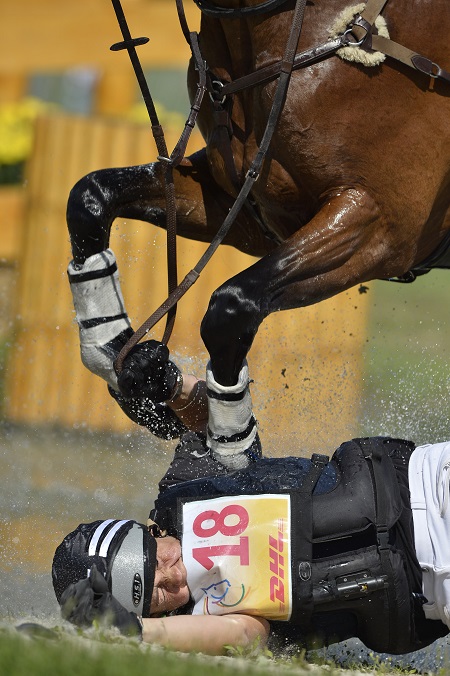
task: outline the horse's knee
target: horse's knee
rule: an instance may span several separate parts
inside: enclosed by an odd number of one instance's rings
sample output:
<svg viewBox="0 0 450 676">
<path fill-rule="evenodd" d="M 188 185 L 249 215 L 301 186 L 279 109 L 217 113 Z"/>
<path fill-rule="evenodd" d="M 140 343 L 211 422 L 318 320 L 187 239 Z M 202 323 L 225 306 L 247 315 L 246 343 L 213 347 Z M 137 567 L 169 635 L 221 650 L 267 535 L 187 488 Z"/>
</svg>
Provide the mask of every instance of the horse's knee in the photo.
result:
<svg viewBox="0 0 450 676">
<path fill-rule="evenodd" d="M 217 381 L 224 385 L 235 385 L 244 360 L 250 348 L 262 318 L 259 305 L 247 295 L 242 287 L 232 282 L 226 283 L 212 294 L 207 311 L 201 323 L 200 331 L 202 339 L 210 356 L 213 374 Z"/>
<path fill-rule="evenodd" d="M 109 243 L 110 219 L 108 212 L 108 190 L 102 183 L 100 176 L 102 172 L 92 172 L 78 181 L 70 192 L 67 207 L 67 223 L 74 257 L 75 261 L 81 263 L 90 256 L 106 249 Z"/>
</svg>

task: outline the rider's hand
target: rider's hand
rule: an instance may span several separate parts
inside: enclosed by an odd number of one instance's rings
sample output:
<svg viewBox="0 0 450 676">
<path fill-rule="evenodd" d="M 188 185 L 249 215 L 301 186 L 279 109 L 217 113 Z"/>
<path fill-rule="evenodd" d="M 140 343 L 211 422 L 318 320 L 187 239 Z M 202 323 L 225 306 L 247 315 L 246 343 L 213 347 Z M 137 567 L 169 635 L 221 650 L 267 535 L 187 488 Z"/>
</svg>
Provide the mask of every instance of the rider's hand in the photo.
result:
<svg viewBox="0 0 450 676">
<path fill-rule="evenodd" d="M 166 345 L 153 339 L 139 344 L 134 347 L 124 361 L 122 370 L 117 379 L 119 390 L 125 398 L 148 398 L 154 402 L 162 402 L 171 399 L 177 387 L 179 380 L 180 371 L 174 363 L 169 360 L 169 351 Z"/>
<path fill-rule="evenodd" d="M 121 633 L 127 636 L 134 636 L 142 638 L 142 626 L 136 614 L 125 609 L 109 591 L 106 580 L 97 570 L 94 564 L 91 569 L 89 578 L 81 580 L 75 584 L 71 584 L 63 593 L 61 599 L 61 612 L 64 619 L 79 627 L 90 627 L 96 621 L 104 625 L 117 627 Z"/>
</svg>

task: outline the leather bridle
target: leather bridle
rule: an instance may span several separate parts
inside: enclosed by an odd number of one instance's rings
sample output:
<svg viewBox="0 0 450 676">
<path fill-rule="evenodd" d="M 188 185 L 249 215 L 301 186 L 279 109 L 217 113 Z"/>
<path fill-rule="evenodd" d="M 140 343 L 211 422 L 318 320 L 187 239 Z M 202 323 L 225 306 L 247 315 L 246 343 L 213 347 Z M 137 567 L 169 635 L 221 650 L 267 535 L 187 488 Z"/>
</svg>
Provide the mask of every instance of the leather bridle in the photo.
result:
<svg viewBox="0 0 450 676">
<path fill-rule="evenodd" d="M 162 342 L 167 343 L 172 331 L 177 303 L 198 278 L 201 272 L 227 234 L 242 207 L 251 208 L 250 192 L 259 174 L 276 126 L 282 111 L 292 71 L 306 66 L 335 54 L 341 47 L 350 46 L 378 51 L 434 79 L 440 79 L 450 83 L 450 73 L 431 60 L 374 32 L 375 21 L 389 0 L 368 0 L 362 12 L 354 18 L 342 34 L 311 49 L 296 54 L 307 0 L 296 0 L 291 30 L 283 59 L 230 82 L 223 82 L 210 73 L 200 51 L 197 33 L 189 30 L 181 0 L 176 0 L 178 14 L 182 31 L 190 47 L 198 78 L 197 89 L 187 122 L 178 142 L 170 156 L 161 140 L 163 132 L 148 103 L 149 93 L 145 83 L 144 90 L 135 63 L 135 46 L 147 42 L 146 38 L 131 38 L 128 29 L 123 26 L 124 19 L 119 0 L 112 0 L 117 15 L 120 6 L 121 16 L 119 20 L 124 38 L 124 42 L 113 45 L 112 49 L 128 49 L 149 113 L 159 154 L 158 158 L 166 167 L 165 180 L 168 244 L 169 296 L 132 336 L 122 349 L 115 363 L 116 372 L 120 373 L 125 358 L 130 351 L 164 315 L 169 315 Z M 176 284 L 176 208 L 173 187 L 172 169 L 182 161 L 191 132 L 195 125 L 204 94 L 208 92 L 219 113 L 225 113 L 222 105 L 226 97 L 248 88 L 267 83 L 276 79 L 278 83 L 268 121 L 258 150 L 232 207 L 217 233 L 195 267 L 187 274 L 180 284 Z M 244 18 L 272 11 L 286 4 L 289 0 L 264 0 L 261 4 L 249 7 L 229 8 L 213 5 L 207 0 L 193 0 L 203 13 L 214 18 L 227 19 Z M 222 153 L 233 183 L 238 183 L 233 178 L 236 174 L 230 143 Z M 222 126 L 227 126 L 226 115 Z"/>
<path fill-rule="evenodd" d="M 293 67 L 296 50 L 300 36 L 306 4 L 306 0 L 296 0 L 293 18 L 290 32 L 281 66 L 278 82 L 265 130 L 257 153 L 246 175 L 245 180 L 233 205 L 209 246 L 194 268 L 188 273 L 180 284 L 171 292 L 166 300 L 141 326 L 131 337 L 121 350 L 114 364 L 116 372 L 120 374 L 123 365 L 123 361 L 132 348 L 138 343 L 159 320 L 174 309 L 178 301 L 195 282 L 206 265 L 225 237 L 247 199 L 253 185 L 259 176 L 260 171 L 283 107 Z M 180 0 L 176 0 L 183 32 L 188 33 L 194 59 L 199 58 L 199 52 L 195 48 L 198 44 L 198 40 L 187 28 L 184 11 L 180 10 Z M 166 330 L 162 342 L 168 342 L 173 326 L 173 321 L 172 326 L 166 325 Z M 172 158 L 161 157 L 157 158 L 173 167 L 175 163 Z M 202 63 L 196 61 L 197 67 L 205 72 L 205 65 L 202 59 Z M 199 99 L 203 97 L 205 86 L 201 85 L 202 93 Z M 201 101 L 197 105 L 196 114 L 200 106 Z M 113 0 L 114 4 L 121 0 Z M 173 203 L 174 215 L 176 207 Z M 182 160 L 177 158 L 177 163 Z"/>
</svg>

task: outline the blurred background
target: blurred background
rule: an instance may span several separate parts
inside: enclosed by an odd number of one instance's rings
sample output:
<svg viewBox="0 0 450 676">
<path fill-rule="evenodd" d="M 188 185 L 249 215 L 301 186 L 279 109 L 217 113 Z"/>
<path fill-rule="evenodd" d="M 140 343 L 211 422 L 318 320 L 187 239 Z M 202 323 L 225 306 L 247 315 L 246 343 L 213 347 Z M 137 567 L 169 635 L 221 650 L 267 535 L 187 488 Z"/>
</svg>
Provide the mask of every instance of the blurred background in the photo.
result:
<svg viewBox="0 0 450 676">
<path fill-rule="evenodd" d="M 123 516 L 146 520 L 158 482 L 170 461 L 174 443 L 159 441 L 127 419 L 109 397 L 105 385 L 82 367 L 66 269 L 71 257 L 64 212 L 71 185 L 92 169 L 154 161 L 157 155 L 146 114 L 127 55 L 108 50 L 121 37 L 112 6 L 107 0 L 78 0 L 77 4 L 48 0 L 3 0 L 0 28 L 0 448 L 1 491 L 0 586 L 3 618 L 57 615 L 49 578 L 53 551 L 64 535 L 82 521 Z M 330 453 L 345 439 L 372 433 L 411 438 L 418 443 L 448 439 L 447 409 L 450 399 L 447 363 L 450 344 L 446 272 L 432 272 L 411 285 L 375 281 L 314 307 L 270 317 L 260 330 L 249 357 L 253 402 L 266 455 Z M 132 35 L 151 38 L 138 52 L 171 150 L 177 141 L 189 111 L 185 80 L 189 51 L 179 27 L 175 6 L 170 0 L 122 0 Z M 116 220 L 110 243 L 117 255 L 127 309 L 135 329 L 166 297 L 165 235 L 147 224 Z M 222 246 L 191 291 L 181 301 L 170 347 L 175 362 L 202 377 L 207 359 L 198 330 L 212 290 L 225 280 L 252 263 L 252 259 Z M 198 261 L 206 246 L 179 240 L 179 279 Z M 190 30 L 198 30 L 199 12 L 190 0 L 185 1 Z M 203 140 L 194 132 L 187 151 L 200 149 Z M 163 327 L 156 326 L 151 337 L 160 338 Z"/>
</svg>

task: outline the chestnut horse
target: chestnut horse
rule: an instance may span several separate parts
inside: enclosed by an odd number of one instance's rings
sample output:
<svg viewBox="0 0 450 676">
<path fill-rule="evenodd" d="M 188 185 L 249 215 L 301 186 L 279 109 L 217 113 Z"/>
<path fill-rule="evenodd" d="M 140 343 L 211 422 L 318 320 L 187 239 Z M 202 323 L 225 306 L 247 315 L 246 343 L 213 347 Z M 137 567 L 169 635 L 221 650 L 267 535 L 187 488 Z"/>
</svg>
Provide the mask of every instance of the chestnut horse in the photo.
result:
<svg viewBox="0 0 450 676">
<path fill-rule="evenodd" d="M 311 58 L 291 71 L 281 113 L 259 173 L 245 202 L 223 242 L 260 259 L 214 291 L 201 325 L 201 335 L 208 352 L 215 381 L 226 388 L 235 384 L 260 323 L 272 312 L 311 305 L 368 280 L 411 277 L 434 266 L 446 267 L 445 254 L 450 228 L 450 75 L 444 68 L 450 69 L 450 0 L 388 0 L 379 4 L 388 37 L 385 42 L 407 47 L 416 58 L 409 62 L 388 53 L 374 64 L 346 59 L 337 49 L 321 58 Z M 206 146 L 174 167 L 177 227 L 180 236 L 210 243 L 232 207 L 260 145 L 279 82 L 277 75 L 231 90 L 229 84 L 283 62 L 296 6 L 294 1 L 260 0 L 197 0 L 202 14 L 198 45 L 207 68 L 208 94 L 203 99 L 197 121 Z M 110 228 L 116 217 L 137 219 L 165 228 L 164 162 L 158 161 L 145 165 L 96 171 L 81 179 L 73 189 L 68 202 L 68 223 L 74 259 L 78 263 L 108 247 Z M 363 5 L 343 0 L 307 0 L 295 59 L 334 38 L 333 28 L 348 5 L 354 21 L 363 14 Z M 375 51 L 369 39 L 382 31 L 360 20 L 347 43 L 351 51 L 362 35 L 366 38 L 359 51 L 370 57 Z M 197 91 L 197 70 L 192 58 L 188 73 L 188 87 L 192 101 Z M 345 23 L 334 33 L 340 35 L 350 28 Z"/>
</svg>

